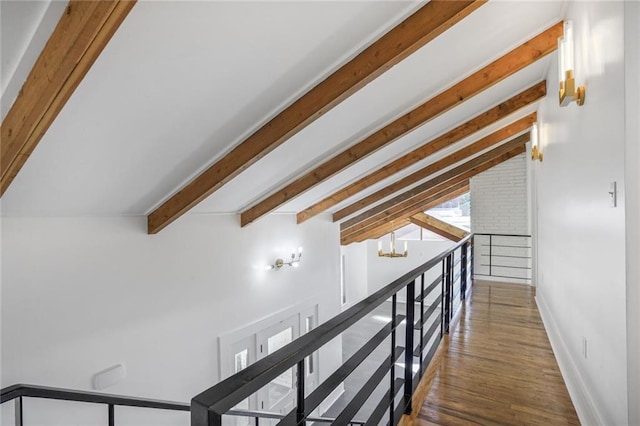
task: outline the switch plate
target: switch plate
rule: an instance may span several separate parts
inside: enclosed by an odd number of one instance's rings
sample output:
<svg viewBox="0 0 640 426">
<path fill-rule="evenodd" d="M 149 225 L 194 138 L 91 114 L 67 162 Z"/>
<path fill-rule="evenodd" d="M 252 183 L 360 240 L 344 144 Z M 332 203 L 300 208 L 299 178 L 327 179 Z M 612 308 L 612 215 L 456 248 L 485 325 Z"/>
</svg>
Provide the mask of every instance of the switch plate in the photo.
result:
<svg viewBox="0 0 640 426">
<path fill-rule="evenodd" d="M 615 181 L 610 183 L 609 191 L 610 201 L 610 206 L 614 209 L 617 205 L 617 184 Z"/>
</svg>

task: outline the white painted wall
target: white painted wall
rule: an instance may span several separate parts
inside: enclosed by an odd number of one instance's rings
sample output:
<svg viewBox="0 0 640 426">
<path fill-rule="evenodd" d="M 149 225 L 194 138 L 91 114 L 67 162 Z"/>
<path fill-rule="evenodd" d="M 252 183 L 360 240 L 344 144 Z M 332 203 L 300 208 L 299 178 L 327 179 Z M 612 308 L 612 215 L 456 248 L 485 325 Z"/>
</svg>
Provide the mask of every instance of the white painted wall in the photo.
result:
<svg viewBox="0 0 640 426">
<path fill-rule="evenodd" d="M 239 228 L 237 216 L 187 215 L 158 235 L 148 236 L 144 217 L 110 218 L 2 218 L 2 387 L 17 383 L 29 383 L 90 390 L 92 374 L 118 363 L 126 364 L 127 377 L 105 392 L 186 402 L 218 380 L 219 368 L 217 336 L 300 304 L 318 303 L 320 323 L 339 313 L 339 259 L 338 228 L 326 216 L 296 226 L 295 215 L 270 215 L 246 228 Z M 27 424 L 106 424 L 106 407 L 80 408 L 74 423 L 68 418 L 69 404 L 54 412 L 28 409 L 52 405 L 46 401 L 26 401 Z M 149 411 L 118 410 L 118 424 L 188 424 L 188 414 L 153 416 Z M 265 271 L 264 265 L 290 254 L 290 248 L 304 246 L 304 257 L 299 268 L 286 267 L 279 271 Z M 341 361 L 340 341 L 336 341 L 320 354 L 321 380 Z M 8 424 L 13 412 L 3 409 L 3 424 Z"/>
<path fill-rule="evenodd" d="M 625 45 L 625 164 L 626 231 L 627 317 L 627 348 L 629 424 L 640 424 L 640 308 L 640 249 L 640 62 L 640 2 L 628 1 L 624 3 L 625 31 L 624 41 Z"/>
<path fill-rule="evenodd" d="M 366 242 L 367 252 L 367 281 L 369 294 L 373 293 L 408 272 L 412 270 L 446 250 L 452 247 L 455 243 L 449 240 L 437 241 L 426 241 L 412 240 L 408 241 L 408 249 L 409 255 L 405 258 L 393 258 L 379 257 L 377 254 L 378 247 L 377 240 L 371 240 Z M 425 275 L 425 282 L 428 284 L 441 273 L 441 268 L 435 267 Z M 396 240 L 397 250 L 402 250 L 404 246 L 404 241 Z M 398 301 L 405 301 L 403 293 L 400 293 Z M 386 251 L 388 246 L 384 246 Z"/>
<path fill-rule="evenodd" d="M 534 163 L 534 170 L 537 206 L 538 278 L 537 301 L 555 353 L 581 421 L 585 424 L 628 425 L 625 257 L 625 196 L 624 192 L 625 106 L 624 77 L 623 2 L 570 2 L 565 17 L 574 21 L 577 83 L 587 86 L 586 103 L 580 108 L 576 104 L 560 109 L 555 95 L 558 86 L 556 54 L 547 75 L 549 96 L 540 105 L 541 143 L 545 161 Z M 608 190 L 612 181 L 618 182 L 618 208 L 610 208 Z M 587 356 L 583 356 L 583 337 L 587 342 Z"/>
<path fill-rule="evenodd" d="M 407 258 L 386 258 L 377 256 L 378 240 L 369 240 L 361 243 L 354 243 L 342 247 L 342 252 L 345 256 L 347 292 L 348 302 L 346 306 L 351 306 L 371 294 L 408 272 L 412 270 L 453 246 L 454 242 L 447 240 L 407 240 L 409 254 Z M 428 285 L 441 273 L 441 269 L 437 267 L 425 274 L 425 281 Z M 397 240 L 398 251 L 404 249 L 404 240 Z M 400 292 L 397 300 L 403 302 L 405 299 L 404 292 Z M 383 239 L 385 250 L 388 250 L 388 239 Z"/>
<path fill-rule="evenodd" d="M 344 257 L 344 269 L 345 274 L 344 279 L 347 303 L 342 307 L 345 309 L 353 305 L 363 299 L 368 295 L 367 277 L 367 242 L 353 243 L 346 246 L 341 246 L 341 253 Z"/>
</svg>

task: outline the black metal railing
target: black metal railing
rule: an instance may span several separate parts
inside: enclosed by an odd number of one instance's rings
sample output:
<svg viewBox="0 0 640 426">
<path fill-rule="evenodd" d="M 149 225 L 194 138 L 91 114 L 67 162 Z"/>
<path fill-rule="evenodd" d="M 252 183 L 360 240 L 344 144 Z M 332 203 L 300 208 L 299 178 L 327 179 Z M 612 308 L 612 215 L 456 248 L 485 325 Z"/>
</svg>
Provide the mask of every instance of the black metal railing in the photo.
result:
<svg viewBox="0 0 640 426">
<path fill-rule="evenodd" d="M 479 277 L 493 277 L 520 281 L 530 283 L 532 267 L 531 262 L 532 256 L 531 251 L 532 247 L 530 235 L 476 233 L 474 249 L 477 261 L 476 266 L 475 275 Z"/>
<path fill-rule="evenodd" d="M 313 422 L 343 425 L 366 425 L 377 424 L 387 415 L 389 424 L 396 425 L 403 413 L 410 413 L 412 409 L 411 400 L 418 383 L 434 355 L 444 334 L 448 333 L 452 318 L 471 290 L 471 278 L 473 274 L 473 237 L 469 236 L 451 248 L 396 280 L 352 307 L 286 346 L 194 397 L 190 404 L 58 388 L 18 384 L 0 390 L 0 405 L 14 400 L 16 426 L 24 426 L 23 406 L 24 398 L 40 398 L 64 401 L 71 401 L 105 405 L 108 426 L 115 426 L 116 408 L 120 406 L 177 411 L 191 411 L 191 426 L 205 426 L 222 425 L 222 416 L 253 418 L 258 426 L 261 419 L 271 420 L 283 425 L 297 425 Z M 305 364 L 307 357 L 362 319 L 391 298 L 391 320 L 387 323 L 316 388 L 307 395 L 304 390 Z M 298 370 L 296 408 L 285 415 L 271 412 L 239 410 L 234 407 L 293 366 Z M 387 339 L 390 340 L 389 354 L 337 416 L 315 416 L 311 414 L 331 394 Z M 356 414 L 388 374 L 389 379 L 386 391 L 366 420 L 355 419 Z M 398 293 L 406 291 L 405 315 L 398 314 Z M 432 282 L 425 282 L 425 274 L 441 265 L 440 274 Z M 398 344 L 397 330 L 404 323 L 404 346 Z M 402 357 L 404 374 L 396 378 L 396 364 Z M 417 373 L 412 368 L 417 364 Z M 416 284 L 420 291 L 416 295 Z"/>
<path fill-rule="evenodd" d="M 24 398 L 36 398 L 78 402 L 104 405 L 106 408 L 108 426 L 115 426 L 116 407 L 121 406 L 151 409 L 190 412 L 190 405 L 185 403 L 141 398 L 77 390 L 32 385 L 18 384 L 0 390 L 0 405 L 13 400 L 15 413 L 15 426 L 24 426 Z M 251 418 L 256 426 L 260 425 L 260 419 L 280 420 L 285 416 L 277 413 L 262 411 L 240 410 L 235 409 L 228 412 L 228 416 Z M 308 417 L 309 421 L 321 423 L 333 423 L 336 419 L 328 417 L 314 417 Z M 361 426 L 365 423 L 353 420 L 348 425 Z"/>
<path fill-rule="evenodd" d="M 23 403 L 25 398 L 37 398 L 98 404 L 105 406 L 109 426 L 115 426 L 115 417 L 116 407 L 121 406 L 176 411 L 190 411 L 190 404 L 175 402 L 140 398 L 85 391 L 21 384 L 16 384 L 0 390 L 0 404 L 14 400 L 15 420 L 15 426 L 23 426 L 24 422 L 23 409 Z"/>
<path fill-rule="evenodd" d="M 222 425 L 223 417 L 229 414 L 237 404 L 254 394 L 286 371 L 294 367 L 298 370 L 296 407 L 280 420 L 279 425 L 299 425 L 311 420 L 311 413 L 319 407 L 371 353 L 390 337 L 389 354 L 331 423 L 341 425 L 349 424 L 385 377 L 389 376 L 388 388 L 365 421 L 366 425 L 379 423 L 388 412 L 388 424 L 395 425 L 402 415 L 412 411 L 412 396 L 422 375 L 437 350 L 443 334 L 448 333 L 452 317 L 470 290 L 472 267 L 472 236 L 468 236 L 451 248 L 404 275 L 355 305 L 284 347 L 194 397 L 191 402 L 191 426 L 213 426 Z M 372 312 L 391 298 L 391 320 L 375 335 L 315 389 L 306 396 L 304 380 L 305 359 Z M 425 283 L 425 274 L 442 264 L 442 273 L 432 283 Z M 397 314 L 398 296 L 400 292 L 406 292 L 405 315 Z M 396 338 L 397 329 L 404 323 L 404 346 L 397 345 Z M 403 357 L 403 377 L 396 377 L 395 363 Z M 428 304 L 424 303 L 436 289 L 440 289 L 440 298 Z M 418 370 L 414 375 L 413 368 L 417 363 Z M 416 282 L 420 290 L 416 296 Z M 439 307 L 439 315 L 432 319 Z M 416 304 L 420 308 L 416 315 Z"/>
</svg>

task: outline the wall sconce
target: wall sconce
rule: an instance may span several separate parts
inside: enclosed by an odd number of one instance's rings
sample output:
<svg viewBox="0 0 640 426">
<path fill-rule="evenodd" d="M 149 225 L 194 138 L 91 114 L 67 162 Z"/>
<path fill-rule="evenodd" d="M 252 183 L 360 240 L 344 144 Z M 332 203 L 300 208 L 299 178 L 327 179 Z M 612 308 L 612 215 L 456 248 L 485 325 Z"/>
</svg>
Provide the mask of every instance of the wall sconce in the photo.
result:
<svg viewBox="0 0 640 426">
<path fill-rule="evenodd" d="M 574 101 L 581 107 L 585 102 L 586 90 L 584 86 L 576 86 L 574 72 L 574 46 L 573 25 L 572 21 L 564 21 L 564 35 L 558 39 L 558 56 L 559 60 L 558 64 L 559 78 L 559 103 L 561 107 L 567 106 Z"/>
<path fill-rule="evenodd" d="M 543 154 L 539 146 L 539 129 L 537 123 L 534 123 L 531 129 L 531 133 L 530 137 L 532 144 L 531 152 L 531 156 L 532 160 L 536 160 L 543 161 Z"/>
<path fill-rule="evenodd" d="M 404 253 L 397 253 L 395 250 L 395 233 L 392 231 L 390 235 L 391 238 L 390 243 L 390 252 L 386 253 L 382 251 L 382 243 L 380 240 L 378 243 L 378 257 L 388 257 L 392 258 L 403 257 L 408 257 L 408 250 L 407 243 L 405 240 L 404 249 Z"/>
<path fill-rule="evenodd" d="M 298 267 L 301 260 L 302 252 L 302 247 L 299 247 L 297 253 L 293 249 L 290 260 L 286 262 L 281 258 L 276 259 L 274 264 L 265 266 L 265 270 L 271 270 L 273 269 L 278 270 L 286 265 L 294 267 Z"/>
</svg>

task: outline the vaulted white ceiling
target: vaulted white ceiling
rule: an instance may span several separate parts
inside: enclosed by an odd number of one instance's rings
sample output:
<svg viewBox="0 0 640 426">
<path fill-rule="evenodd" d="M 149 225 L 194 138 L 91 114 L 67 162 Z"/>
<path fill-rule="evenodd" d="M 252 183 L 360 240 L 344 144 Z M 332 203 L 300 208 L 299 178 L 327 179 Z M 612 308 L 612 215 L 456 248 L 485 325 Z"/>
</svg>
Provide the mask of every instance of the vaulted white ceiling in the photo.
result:
<svg viewBox="0 0 640 426">
<path fill-rule="evenodd" d="M 285 2 L 143 1 L 137 3 L 61 112 L 2 198 L 2 214 L 35 216 L 146 215 L 168 197 L 322 79 L 421 6 L 414 2 L 388 1 L 289 1 Z M 492 1 L 485 5 L 308 126 L 195 207 L 192 212 L 240 212 L 302 174 L 529 39 L 561 19 L 562 2 Z M 279 208 L 281 212 L 298 212 L 349 183 L 543 79 L 549 62 L 546 57 L 422 126 Z M 51 6 L 48 2 L 1 1 L 2 26 L 3 105 L 11 94 L 4 88 L 26 77 L 24 62 L 34 55 L 39 43 L 30 43 L 39 24 L 41 34 L 48 26 L 42 16 Z M 504 125 L 508 118 L 368 189 L 349 203 Z M 515 114 L 518 118 L 536 109 L 534 105 Z M 12 80 L 5 84 L 5 72 Z"/>
</svg>

